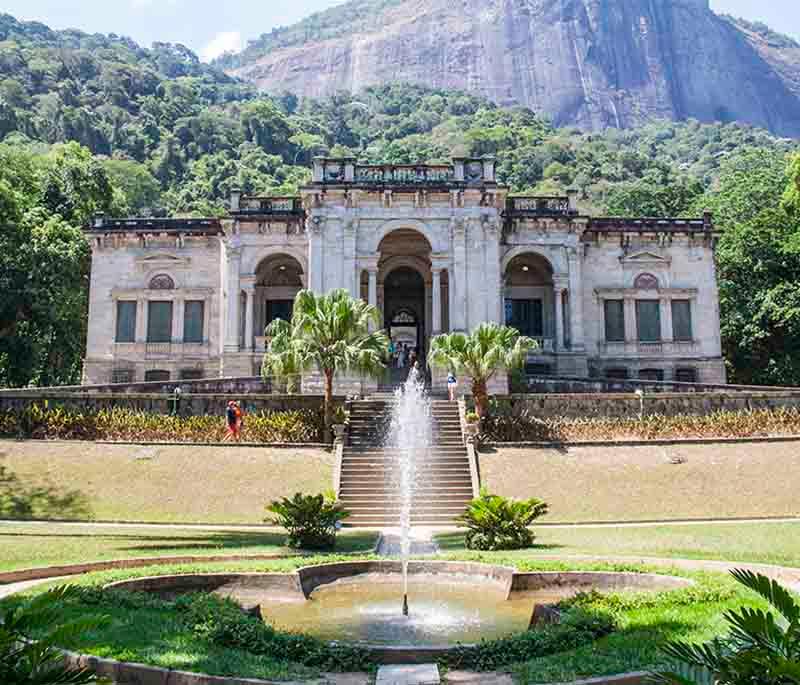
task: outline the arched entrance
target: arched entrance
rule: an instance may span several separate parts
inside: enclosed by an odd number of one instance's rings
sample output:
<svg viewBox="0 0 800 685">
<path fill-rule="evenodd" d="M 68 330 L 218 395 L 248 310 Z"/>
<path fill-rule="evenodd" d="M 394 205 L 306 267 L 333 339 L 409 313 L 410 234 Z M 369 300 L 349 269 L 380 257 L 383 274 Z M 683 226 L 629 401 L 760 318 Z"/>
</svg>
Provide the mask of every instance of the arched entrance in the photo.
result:
<svg viewBox="0 0 800 685">
<path fill-rule="evenodd" d="M 255 293 L 253 308 L 254 332 L 256 337 L 263 336 L 265 327 L 275 319 L 289 320 L 292 315 L 293 303 L 296 295 L 304 286 L 304 277 L 302 267 L 296 258 L 287 254 L 280 253 L 268 256 L 260 262 L 256 270 Z"/>
<path fill-rule="evenodd" d="M 555 334 L 555 311 L 553 269 L 548 260 L 538 254 L 526 252 L 513 258 L 506 267 L 504 277 L 505 286 L 504 299 L 506 324 L 512 326 L 525 335 L 538 340 L 543 351 L 552 351 Z"/>
<path fill-rule="evenodd" d="M 384 280 L 383 288 L 385 321 L 388 334 L 397 345 L 414 351 L 419 360 L 424 358 L 426 346 L 425 332 L 426 310 L 426 285 L 423 276 L 416 270 L 408 266 L 401 266 L 388 273 Z"/>
</svg>

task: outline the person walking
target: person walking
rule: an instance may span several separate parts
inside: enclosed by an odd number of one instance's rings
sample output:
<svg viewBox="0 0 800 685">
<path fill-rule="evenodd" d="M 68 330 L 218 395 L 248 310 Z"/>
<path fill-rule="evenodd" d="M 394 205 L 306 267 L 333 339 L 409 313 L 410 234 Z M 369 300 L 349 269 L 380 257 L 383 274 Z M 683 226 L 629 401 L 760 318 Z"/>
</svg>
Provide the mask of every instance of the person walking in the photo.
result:
<svg viewBox="0 0 800 685">
<path fill-rule="evenodd" d="M 222 442 L 228 442 L 233 440 L 238 442 L 239 438 L 240 417 L 237 411 L 237 406 L 235 401 L 231 400 L 228 403 L 225 414 L 226 428 L 226 432 Z"/>
<path fill-rule="evenodd" d="M 449 371 L 447 379 L 448 395 L 450 401 L 456 401 L 457 380 L 455 375 L 453 371 Z"/>
</svg>

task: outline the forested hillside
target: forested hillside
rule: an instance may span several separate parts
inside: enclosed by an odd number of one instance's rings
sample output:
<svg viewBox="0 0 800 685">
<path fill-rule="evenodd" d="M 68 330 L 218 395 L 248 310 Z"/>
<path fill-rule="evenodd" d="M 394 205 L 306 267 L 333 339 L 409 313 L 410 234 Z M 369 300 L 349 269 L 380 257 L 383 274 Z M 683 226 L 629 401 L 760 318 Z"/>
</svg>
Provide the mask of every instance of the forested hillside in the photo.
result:
<svg viewBox="0 0 800 685">
<path fill-rule="evenodd" d="M 499 179 L 517 191 L 551 193 L 577 186 L 584 210 L 625 215 L 679 215 L 714 208 L 726 233 L 719 248 L 724 331 L 734 381 L 794 383 L 800 379 L 800 294 L 800 224 L 797 207 L 800 162 L 786 166 L 798 143 L 738 124 L 708 125 L 657 121 L 635 130 L 588 134 L 572 129 L 557 129 L 529 109 L 501 107 L 471 95 L 399 84 L 317 100 L 300 99 L 289 93 L 262 95 L 198 60 L 186 47 L 160 43 L 147 50 L 124 38 L 57 31 L 1 15 L 0 20 L 0 340 L 0 386 L 78 381 L 85 322 L 88 251 L 80 229 L 97 210 L 110 214 L 216 215 L 224 212 L 229 191 L 236 186 L 248 193 L 288 193 L 308 179 L 310 159 L 316 154 L 351 155 L 368 162 L 444 162 L 454 155 L 495 155 Z M 795 188 L 794 202 L 781 202 L 788 186 Z"/>
</svg>

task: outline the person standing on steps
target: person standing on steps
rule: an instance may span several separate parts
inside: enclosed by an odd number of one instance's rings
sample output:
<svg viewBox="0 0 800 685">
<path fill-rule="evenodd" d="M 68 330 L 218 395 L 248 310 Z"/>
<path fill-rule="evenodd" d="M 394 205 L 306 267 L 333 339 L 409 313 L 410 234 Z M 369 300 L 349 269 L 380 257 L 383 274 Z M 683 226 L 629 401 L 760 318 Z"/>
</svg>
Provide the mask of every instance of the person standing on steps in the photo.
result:
<svg viewBox="0 0 800 685">
<path fill-rule="evenodd" d="M 455 375 L 453 371 L 449 371 L 447 379 L 448 395 L 450 401 L 456 401 L 457 380 Z"/>
</svg>

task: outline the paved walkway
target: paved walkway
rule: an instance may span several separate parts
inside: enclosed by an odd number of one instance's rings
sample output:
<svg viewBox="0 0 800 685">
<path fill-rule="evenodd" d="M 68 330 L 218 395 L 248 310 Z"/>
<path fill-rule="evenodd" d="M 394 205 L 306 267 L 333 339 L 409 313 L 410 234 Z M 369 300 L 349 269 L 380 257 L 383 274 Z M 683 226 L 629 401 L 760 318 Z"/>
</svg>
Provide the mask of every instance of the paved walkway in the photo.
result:
<svg viewBox="0 0 800 685">
<path fill-rule="evenodd" d="M 115 522 L 39 520 L 32 521 L 14 520 L 0 520 L 0 526 L 49 526 L 58 525 L 63 526 L 97 528 L 99 532 L 104 528 L 135 528 L 157 530 L 171 529 L 182 530 L 231 531 L 251 532 L 255 531 L 270 532 L 285 532 L 281 527 L 255 524 L 160 523 Z M 765 523 L 766 524 L 800 523 L 800 517 L 750 518 L 741 518 L 643 521 L 619 522 L 611 521 L 559 523 L 538 522 L 535 527 L 551 529 L 567 529 L 638 528 L 674 526 L 725 525 Z M 422 530 L 426 535 L 457 532 L 464 530 L 451 525 L 440 527 L 415 527 L 415 531 Z M 373 532 L 384 532 L 382 527 L 360 527 L 347 530 Z"/>
</svg>

